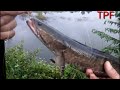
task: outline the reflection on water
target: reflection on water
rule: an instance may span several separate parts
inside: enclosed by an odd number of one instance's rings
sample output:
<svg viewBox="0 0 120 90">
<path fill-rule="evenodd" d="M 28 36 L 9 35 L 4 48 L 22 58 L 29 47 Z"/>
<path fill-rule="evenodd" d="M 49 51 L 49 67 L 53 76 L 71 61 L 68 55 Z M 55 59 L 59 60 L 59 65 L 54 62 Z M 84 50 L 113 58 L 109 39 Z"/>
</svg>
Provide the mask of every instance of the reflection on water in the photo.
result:
<svg viewBox="0 0 120 90">
<path fill-rule="evenodd" d="M 100 37 L 92 33 L 92 29 L 96 29 L 100 31 L 104 31 L 106 27 L 118 28 L 112 25 L 113 26 L 111 26 L 107 24 L 105 26 L 104 21 L 105 21 L 104 19 L 100 20 L 98 17 L 97 12 L 85 13 L 83 16 L 81 13 L 77 12 L 69 13 L 71 12 L 64 12 L 60 13 L 52 12 L 48 12 L 50 13 L 46 13 L 45 15 L 47 19 L 48 20 L 44 21 L 46 23 L 51 26 L 52 26 L 71 38 L 72 38 L 80 42 L 89 46 L 100 50 L 104 47 L 108 45 L 110 43 L 105 42 L 104 40 L 100 39 Z M 16 19 L 17 21 L 17 25 L 19 25 L 15 28 L 16 34 L 13 38 L 6 42 L 6 48 L 11 47 L 15 45 L 22 40 L 24 40 L 24 46 L 25 50 L 33 51 L 34 50 L 38 48 L 40 48 L 41 51 L 39 56 L 38 57 L 44 58 L 48 60 L 54 56 L 42 43 L 38 40 L 29 28 L 26 23 L 23 17 L 22 20 L 20 16 L 19 15 Z M 118 36 L 113 34 L 112 35 L 113 37 L 118 38 L 119 38 L 119 34 Z M 113 16 L 112 20 L 116 20 L 115 16 L 114 18 Z M 36 15 L 35 13 L 32 14 Z"/>
</svg>

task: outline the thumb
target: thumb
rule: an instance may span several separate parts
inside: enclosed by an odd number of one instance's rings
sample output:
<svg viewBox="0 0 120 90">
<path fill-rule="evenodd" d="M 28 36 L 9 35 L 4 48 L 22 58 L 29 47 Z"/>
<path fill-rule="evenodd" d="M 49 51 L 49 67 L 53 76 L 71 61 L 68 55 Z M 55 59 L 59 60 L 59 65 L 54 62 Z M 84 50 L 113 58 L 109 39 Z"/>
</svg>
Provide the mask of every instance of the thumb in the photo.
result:
<svg viewBox="0 0 120 90">
<path fill-rule="evenodd" d="M 109 61 L 106 61 L 104 65 L 105 70 L 109 77 L 113 79 L 120 79 L 120 76 L 117 72 L 112 66 Z"/>
</svg>

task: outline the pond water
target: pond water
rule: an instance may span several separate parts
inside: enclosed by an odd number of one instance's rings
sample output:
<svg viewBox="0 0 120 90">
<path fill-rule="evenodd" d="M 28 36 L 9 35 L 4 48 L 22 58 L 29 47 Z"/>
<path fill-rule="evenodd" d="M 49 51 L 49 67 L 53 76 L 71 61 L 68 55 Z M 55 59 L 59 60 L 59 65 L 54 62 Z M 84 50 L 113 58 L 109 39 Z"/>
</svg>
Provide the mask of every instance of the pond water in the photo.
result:
<svg viewBox="0 0 120 90">
<path fill-rule="evenodd" d="M 108 18 L 104 19 L 99 19 L 98 17 L 98 13 L 95 11 L 92 12 L 88 14 L 89 13 L 85 13 L 83 16 L 80 12 L 74 12 L 72 13 L 68 11 L 69 12 L 48 12 L 45 14 L 46 20 L 44 22 L 53 27 L 57 29 L 61 32 L 70 37 L 71 38 L 76 40 L 93 48 L 100 50 L 106 46 L 110 44 L 110 42 L 108 43 L 103 40 L 105 39 L 102 39 L 98 36 L 96 34 L 92 33 L 92 29 L 97 29 L 97 30 L 105 32 L 105 28 L 109 27 L 114 28 L 118 28 L 114 25 L 104 24 L 105 19 L 106 20 L 110 20 Z M 22 19 L 21 16 L 17 16 L 16 18 L 17 22 L 17 27 L 15 28 L 16 34 L 13 38 L 7 41 L 6 42 L 6 48 L 12 47 L 17 44 L 22 40 L 24 40 L 24 49 L 26 50 L 33 51 L 38 48 L 40 48 L 40 53 L 37 57 L 44 59 L 48 60 L 47 61 L 54 56 L 53 53 L 42 44 L 41 41 L 36 38 L 36 37 L 29 28 L 26 23 L 25 20 Z M 119 35 L 116 35 L 106 32 L 107 34 L 111 35 L 116 38 L 118 39 L 119 37 Z M 115 21 L 118 20 L 114 17 L 113 16 L 111 20 Z M 34 13 L 32 14 L 36 15 L 36 13 Z"/>
</svg>

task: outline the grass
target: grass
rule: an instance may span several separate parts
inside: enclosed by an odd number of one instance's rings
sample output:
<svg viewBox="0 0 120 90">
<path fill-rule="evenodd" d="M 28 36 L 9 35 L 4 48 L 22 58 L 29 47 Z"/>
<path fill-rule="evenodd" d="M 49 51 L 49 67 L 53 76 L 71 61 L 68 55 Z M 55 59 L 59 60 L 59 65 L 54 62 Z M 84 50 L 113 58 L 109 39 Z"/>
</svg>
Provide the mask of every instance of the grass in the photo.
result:
<svg viewBox="0 0 120 90">
<path fill-rule="evenodd" d="M 23 46 L 24 45 L 20 44 L 8 49 L 7 48 L 5 56 L 6 60 L 6 78 L 9 79 L 87 79 L 86 75 L 76 68 L 75 66 L 71 65 L 67 65 L 67 67 L 65 68 L 64 77 L 63 75 L 61 78 L 60 73 L 59 67 L 58 67 L 55 65 L 51 63 L 47 63 L 46 61 L 36 59 L 36 56 L 39 52 L 39 50 L 35 50 L 35 51 L 31 53 L 31 52 L 24 51 Z"/>
<path fill-rule="evenodd" d="M 46 18 L 42 13 L 44 12 L 40 11 L 37 11 L 38 15 L 36 17 L 41 20 L 46 20 Z"/>
</svg>

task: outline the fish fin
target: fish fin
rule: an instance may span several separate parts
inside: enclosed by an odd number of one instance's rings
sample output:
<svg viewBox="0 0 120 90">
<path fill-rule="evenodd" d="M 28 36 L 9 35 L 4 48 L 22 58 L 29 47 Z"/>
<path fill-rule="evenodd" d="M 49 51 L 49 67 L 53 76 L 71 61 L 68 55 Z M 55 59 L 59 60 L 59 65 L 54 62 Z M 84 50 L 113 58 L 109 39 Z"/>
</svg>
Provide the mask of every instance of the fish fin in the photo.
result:
<svg viewBox="0 0 120 90">
<path fill-rule="evenodd" d="M 53 63 L 55 63 L 55 60 L 51 59 L 49 60 Z"/>
</svg>

